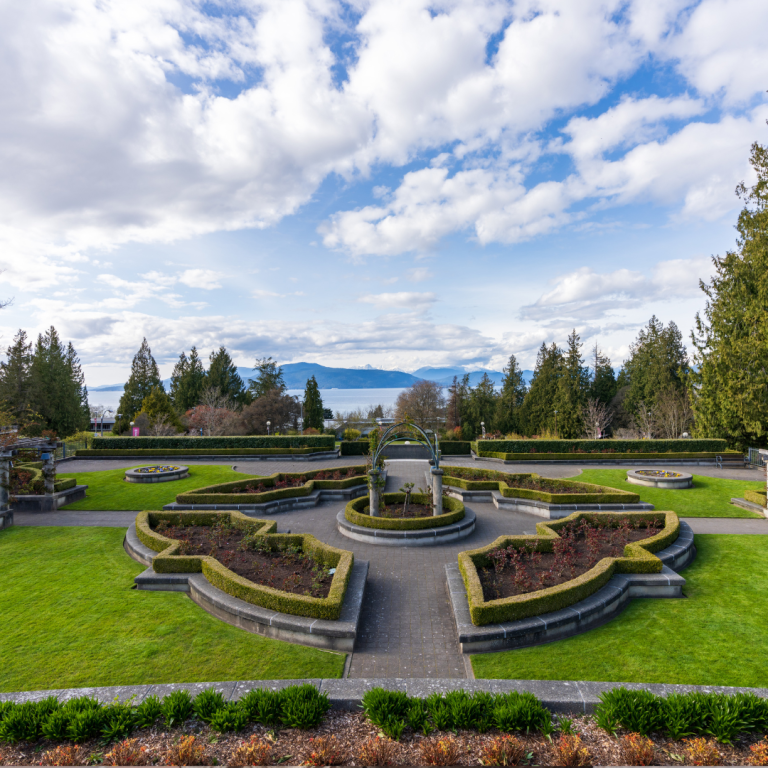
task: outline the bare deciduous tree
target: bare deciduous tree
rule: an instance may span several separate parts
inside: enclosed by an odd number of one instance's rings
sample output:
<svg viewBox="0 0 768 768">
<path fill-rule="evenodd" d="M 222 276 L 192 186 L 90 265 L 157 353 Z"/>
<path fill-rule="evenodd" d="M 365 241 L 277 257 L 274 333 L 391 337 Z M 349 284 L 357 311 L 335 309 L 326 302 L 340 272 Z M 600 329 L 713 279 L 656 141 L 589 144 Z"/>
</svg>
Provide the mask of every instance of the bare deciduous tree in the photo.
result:
<svg viewBox="0 0 768 768">
<path fill-rule="evenodd" d="M 693 421 L 693 412 L 688 392 L 674 387 L 670 387 L 662 391 L 657 397 L 653 413 L 654 417 L 655 432 L 664 439 L 679 439 L 683 433 L 688 431 Z"/>
<path fill-rule="evenodd" d="M 641 437 L 650 439 L 654 436 L 655 428 L 655 416 L 653 411 L 647 408 L 644 401 L 640 401 L 637 405 L 637 410 L 633 418 L 633 425 L 636 431 L 640 433 Z"/>
<path fill-rule="evenodd" d="M 608 405 L 596 399 L 590 399 L 582 410 L 587 436 L 592 439 L 598 439 L 602 437 L 604 432 L 611 423 L 614 414 Z"/>
<path fill-rule="evenodd" d="M 201 393 L 201 404 L 187 412 L 187 425 L 196 432 L 202 430 L 203 434 L 209 436 L 225 434 L 225 428 L 233 412 L 231 403 L 216 387 L 208 387 Z"/>
<path fill-rule="evenodd" d="M 153 436 L 172 436 L 178 434 L 179 430 L 171 423 L 169 418 L 164 413 L 155 418 L 155 422 L 149 426 L 149 434 Z"/>
<path fill-rule="evenodd" d="M 442 385 L 424 380 L 415 383 L 400 393 L 396 402 L 396 417 L 399 421 L 409 417 L 421 426 L 437 430 L 440 420 L 445 416 L 445 398 Z"/>
</svg>

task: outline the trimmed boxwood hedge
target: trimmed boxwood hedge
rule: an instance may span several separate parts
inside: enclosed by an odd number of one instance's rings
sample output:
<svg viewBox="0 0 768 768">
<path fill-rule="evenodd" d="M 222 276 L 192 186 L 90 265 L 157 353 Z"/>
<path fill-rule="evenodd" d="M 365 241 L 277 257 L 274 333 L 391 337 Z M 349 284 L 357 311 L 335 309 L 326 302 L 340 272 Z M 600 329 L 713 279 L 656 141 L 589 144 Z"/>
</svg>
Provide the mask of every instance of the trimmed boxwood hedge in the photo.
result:
<svg viewBox="0 0 768 768">
<path fill-rule="evenodd" d="M 22 471 L 29 472 L 33 475 L 31 482 L 34 483 L 38 481 L 42 482 L 44 481 L 42 469 L 37 467 L 31 463 L 32 464 L 16 465 L 14 468 Z M 54 481 L 54 493 L 62 492 L 74 488 L 77 484 L 76 478 L 65 478 Z M 36 495 L 44 495 L 44 490 L 39 494 L 20 494 L 15 497 L 18 498 L 19 496 Z"/>
<path fill-rule="evenodd" d="M 439 449 L 442 455 L 470 455 L 472 443 L 469 441 L 439 441 Z"/>
<path fill-rule="evenodd" d="M 503 480 L 492 480 L 473 481 L 462 478 L 453 477 L 450 473 L 452 469 L 463 469 L 465 468 L 444 467 L 443 485 L 457 487 L 468 491 L 479 490 L 498 490 L 504 497 L 532 499 L 554 504 L 595 503 L 639 503 L 640 499 L 638 494 L 613 488 L 569 480 L 546 479 L 550 483 L 563 487 L 563 493 L 555 493 L 512 487 Z M 540 475 L 534 473 L 506 474 L 509 479 L 524 478 L 539 479 Z M 567 493 L 567 489 L 574 486 L 582 488 L 595 489 L 593 493 Z"/>
<path fill-rule="evenodd" d="M 143 511 L 136 516 L 136 529 L 138 538 L 146 546 L 159 553 L 153 560 L 153 569 L 158 573 L 187 573 L 202 572 L 211 584 L 232 596 L 262 607 L 288 614 L 326 620 L 338 620 L 354 562 L 354 553 L 324 544 L 310 534 L 276 534 L 276 522 L 250 518 L 239 512 L 190 512 Z M 163 519 L 175 524 L 213 525 L 222 518 L 228 518 L 234 526 L 263 537 L 275 549 L 286 544 L 301 547 L 302 551 L 324 567 L 336 567 L 328 597 L 322 598 L 294 594 L 254 583 L 232 572 L 212 556 L 176 555 L 181 542 L 164 536 L 151 528 Z"/>
<path fill-rule="evenodd" d="M 91 445 L 95 449 L 140 449 L 157 448 L 180 449 L 211 448 L 225 449 L 242 448 L 298 448 L 311 447 L 321 449 L 332 450 L 335 445 L 334 435 L 300 435 L 288 436 L 280 435 L 278 436 L 239 436 L 195 437 L 176 436 L 162 437 L 136 437 L 94 438 Z"/>
<path fill-rule="evenodd" d="M 340 444 L 340 456 L 359 456 L 368 455 L 370 451 L 370 445 L 368 441 L 342 441 Z"/>
<path fill-rule="evenodd" d="M 327 472 L 329 469 L 319 469 L 307 472 L 295 473 L 275 473 L 267 477 L 254 477 L 206 487 L 178 494 L 175 501 L 180 504 L 209 504 L 213 505 L 250 503 L 259 504 L 279 499 L 301 497 L 309 495 L 316 489 L 344 489 L 367 484 L 366 465 L 358 465 L 350 468 L 362 474 L 340 480 L 313 480 L 314 476 L 321 472 Z M 261 483 L 268 487 L 274 486 L 276 481 L 288 479 L 297 479 L 303 477 L 308 478 L 304 485 L 291 488 L 285 488 L 259 493 L 247 493 L 241 492 L 246 486 Z"/>
<path fill-rule="evenodd" d="M 456 523 L 463 519 L 465 515 L 464 504 L 456 499 L 443 498 L 443 508 L 449 510 L 441 515 L 416 518 L 399 519 L 393 518 L 373 517 L 365 510 L 369 508 L 369 498 L 365 496 L 351 501 L 345 507 L 345 517 L 350 523 L 369 528 L 384 530 L 423 530 L 429 528 L 440 527 Z M 402 503 L 405 499 L 405 493 L 387 493 L 382 495 L 385 503 Z M 430 494 L 411 494 L 411 502 L 419 504 L 429 504 L 433 501 Z"/>
<path fill-rule="evenodd" d="M 766 491 L 750 490 L 744 491 L 744 499 L 751 502 L 759 505 L 765 508 L 767 506 L 767 495 Z"/>
<path fill-rule="evenodd" d="M 711 452 L 663 453 L 563 453 L 504 453 L 475 450 L 476 455 L 481 458 L 495 458 L 507 461 L 524 462 L 559 461 L 573 461 L 583 456 L 587 461 L 597 458 L 603 458 L 607 460 L 622 460 L 641 461 L 645 459 L 661 459 L 669 461 L 691 459 L 713 459 L 717 456 L 740 456 L 740 452 L 730 451 L 724 451 L 720 453 Z"/>
<path fill-rule="evenodd" d="M 720 454 L 727 450 L 727 442 L 723 439 L 686 439 L 664 440 L 571 440 L 519 439 L 517 440 L 478 440 L 473 442 L 473 450 L 503 453 L 660 453 L 681 452 L 686 453 L 713 452 Z"/>
<path fill-rule="evenodd" d="M 559 610 L 580 601 L 593 594 L 606 584 L 615 573 L 659 573 L 662 569 L 662 562 L 652 554 L 672 544 L 679 536 L 679 519 L 675 513 L 650 511 L 625 513 L 577 512 L 560 520 L 537 523 L 537 535 L 501 536 L 485 547 L 459 553 L 458 562 L 467 592 L 471 617 L 474 624 L 479 626 L 518 620 Z M 665 526 L 661 532 L 648 539 L 627 544 L 622 558 L 603 558 L 590 570 L 578 577 L 562 584 L 522 595 L 485 601 L 477 568 L 493 565 L 488 553 L 495 549 L 512 545 L 519 548 L 536 546 L 541 552 L 552 552 L 552 541 L 558 537 L 557 531 L 570 522 L 577 522 L 583 519 L 590 520 L 628 519 L 633 522 L 639 520 L 657 519 L 664 515 Z"/>
<path fill-rule="evenodd" d="M 232 456 L 287 455 L 302 455 L 320 452 L 326 450 L 322 448 L 311 448 L 302 448 L 232 449 L 99 449 L 78 450 L 78 457 L 91 456 L 111 456 L 145 457 L 214 455 Z"/>
</svg>

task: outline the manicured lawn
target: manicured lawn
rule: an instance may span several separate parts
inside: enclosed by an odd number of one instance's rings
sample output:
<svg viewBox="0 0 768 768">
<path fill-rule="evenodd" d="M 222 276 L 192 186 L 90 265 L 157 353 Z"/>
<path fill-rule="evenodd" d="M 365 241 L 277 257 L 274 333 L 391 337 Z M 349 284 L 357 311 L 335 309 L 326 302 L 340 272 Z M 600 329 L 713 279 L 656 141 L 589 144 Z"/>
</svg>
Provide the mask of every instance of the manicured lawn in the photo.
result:
<svg viewBox="0 0 768 768">
<path fill-rule="evenodd" d="M 758 518 L 762 516 L 729 503 L 731 498 L 742 498 L 746 489 L 761 490 L 765 488 L 765 481 L 747 481 L 708 477 L 693 474 L 693 488 L 675 490 L 651 488 L 631 484 L 626 481 L 626 469 L 586 469 L 574 480 L 598 484 L 638 493 L 642 501 L 651 503 L 659 510 L 672 510 L 682 517 L 718 517 L 741 518 Z"/>
<path fill-rule="evenodd" d="M 231 626 L 207 614 L 182 593 L 132 591 L 133 579 L 144 568 L 129 558 L 122 549 L 123 530 L 111 528 L 59 527 L 16 527 L 0 532 L 0 561 L 2 565 L 0 667 L 0 691 L 154 683 L 318 677 L 341 677 L 346 656 L 259 637 Z"/>
<path fill-rule="evenodd" d="M 768 632 L 768 570 L 764 567 L 768 537 L 758 535 L 695 535 L 697 556 L 692 565 L 681 573 L 688 580 L 684 590 L 687 599 L 634 599 L 622 614 L 608 624 L 575 637 L 535 647 L 473 656 L 471 661 L 477 678 L 535 679 L 638 682 L 761 687 L 768 685 L 768 674 L 763 649 Z"/>
<path fill-rule="evenodd" d="M 125 469 L 110 470 L 84 473 L 58 473 L 59 478 L 74 477 L 81 483 L 89 486 L 86 499 L 66 506 L 66 510 L 134 510 L 161 509 L 163 505 L 174 502 L 177 494 L 187 491 L 215 484 L 229 482 L 255 476 L 233 471 L 230 467 L 214 465 L 192 465 L 189 470 L 189 477 L 181 480 L 162 483 L 144 484 L 125 482 Z M 146 466 L 145 462 L 135 466 Z"/>
</svg>

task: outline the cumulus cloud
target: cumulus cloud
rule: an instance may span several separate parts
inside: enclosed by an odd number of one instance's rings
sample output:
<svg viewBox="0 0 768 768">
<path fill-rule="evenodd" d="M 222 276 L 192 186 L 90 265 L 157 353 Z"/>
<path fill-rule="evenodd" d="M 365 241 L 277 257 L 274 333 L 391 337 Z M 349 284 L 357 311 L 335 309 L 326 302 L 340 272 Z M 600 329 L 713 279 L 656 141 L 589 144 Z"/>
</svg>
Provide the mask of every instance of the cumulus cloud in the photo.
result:
<svg viewBox="0 0 768 768">
<path fill-rule="evenodd" d="M 190 287 L 208 290 L 218 289 L 222 287 L 220 281 L 223 276 L 222 273 L 206 269 L 187 269 L 178 277 L 180 282 Z"/>
<path fill-rule="evenodd" d="M 391 293 L 369 294 L 361 296 L 358 300 L 361 303 L 372 304 L 380 308 L 412 307 L 422 305 L 427 305 L 436 301 L 436 297 L 434 293 L 428 292 L 395 292 Z"/>
</svg>

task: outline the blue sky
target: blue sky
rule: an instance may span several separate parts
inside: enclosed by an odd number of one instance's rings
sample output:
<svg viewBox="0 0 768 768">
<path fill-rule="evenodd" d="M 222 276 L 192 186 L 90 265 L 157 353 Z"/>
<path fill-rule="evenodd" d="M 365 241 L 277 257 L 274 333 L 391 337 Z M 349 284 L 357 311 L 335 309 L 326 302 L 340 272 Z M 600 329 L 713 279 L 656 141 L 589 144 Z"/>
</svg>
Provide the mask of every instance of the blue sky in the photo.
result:
<svg viewBox="0 0 768 768">
<path fill-rule="evenodd" d="M 241 366 L 264 354 L 286 361 L 413 370 L 427 364 L 500 368 L 512 352 L 529 369 L 542 342 L 563 342 L 574 326 L 589 349 L 597 341 L 618 365 L 641 326 L 654 314 L 688 332 L 704 300 L 697 283 L 711 274 L 709 257 L 735 247 L 736 183 L 750 180 L 749 146 L 768 139 L 768 61 L 764 49 L 768 4 L 757 0 L 558 2 L 323 0 L 237 1 L 115 0 L 36 1 L 0 8 L 2 122 L 0 126 L 0 296 L 15 299 L 0 315 L 0 344 L 6 346 L 20 326 L 35 334 L 52 323 L 77 347 L 91 386 L 124 380 L 133 355 L 145 335 L 167 376 L 180 351 L 195 345 L 205 354 L 224 343 Z"/>
</svg>

